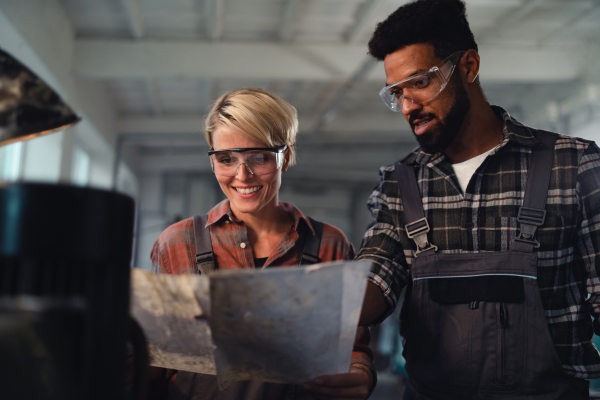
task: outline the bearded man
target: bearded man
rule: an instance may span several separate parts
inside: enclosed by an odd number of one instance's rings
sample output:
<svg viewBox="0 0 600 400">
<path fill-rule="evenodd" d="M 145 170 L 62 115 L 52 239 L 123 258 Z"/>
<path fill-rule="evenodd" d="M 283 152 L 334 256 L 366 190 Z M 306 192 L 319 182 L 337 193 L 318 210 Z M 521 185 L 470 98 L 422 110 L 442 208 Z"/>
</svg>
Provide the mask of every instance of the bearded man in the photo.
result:
<svg viewBox="0 0 600 400">
<path fill-rule="evenodd" d="M 488 104 L 479 82 L 480 56 L 465 14 L 465 4 L 458 0 L 421 0 L 404 5 L 378 25 L 369 44 L 370 54 L 384 63 L 387 82 L 380 95 L 391 111 L 401 112 L 411 127 L 420 146 L 398 163 L 380 168 L 380 179 L 368 203 L 373 216 L 357 258 L 374 262 L 360 323 L 376 325 L 392 313 L 406 285 L 407 289 L 401 313 L 401 326 L 409 383 L 403 399 L 511 399 L 516 400 L 589 399 L 587 379 L 600 378 L 600 354 L 591 342 L 594 331 L 600 335 L 600 189 L 600 150 L 594 142 L 535 129 L 519 123 L 502 108 Z"/>
</svg>

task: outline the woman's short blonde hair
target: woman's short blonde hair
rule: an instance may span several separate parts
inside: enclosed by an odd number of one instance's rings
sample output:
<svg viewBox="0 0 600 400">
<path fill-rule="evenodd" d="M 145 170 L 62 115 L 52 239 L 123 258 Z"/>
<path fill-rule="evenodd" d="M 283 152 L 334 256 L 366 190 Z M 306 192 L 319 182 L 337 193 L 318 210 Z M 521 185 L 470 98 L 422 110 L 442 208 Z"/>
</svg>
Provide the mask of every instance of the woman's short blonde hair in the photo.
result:
<svg viewBox="0 0 600 400">
<path fill-rule="evenodd" d="M 205 121 L 205 135 L 208 143 L 213 149 L 212 135 L 221 125 L 225 126 L 249 138 L 262 143 L 267 147 L 276 147 L 287 145 L 289 158 L 288 166 L 295 165 L 295 143 L 298 126 L 297 111 L 293 106 L 276 96 L 264 90 L 256 88 L 248 88 L 226 93 L 215 101 Z"/>
</svg>

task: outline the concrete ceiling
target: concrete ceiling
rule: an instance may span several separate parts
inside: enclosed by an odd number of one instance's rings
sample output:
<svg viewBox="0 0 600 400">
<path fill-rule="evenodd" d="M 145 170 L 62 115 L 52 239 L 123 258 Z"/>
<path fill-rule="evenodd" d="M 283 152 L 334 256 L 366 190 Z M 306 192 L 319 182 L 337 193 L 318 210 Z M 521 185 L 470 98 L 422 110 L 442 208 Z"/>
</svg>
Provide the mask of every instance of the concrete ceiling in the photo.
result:
<svg viewBox="0 0 600 400">
<path fill-rule="evenodd" d="M 377 95 L 385 79 L 381 63 L 369 64 L 366 44 L 377 23 L 407 0 L 61 0 L 77 34 L 74 69 L 79 78 L 105 82 L 120 116 L 118 124 L 121 133 L 129 136 L 130 143 L 150 147 L 157 141 L 143 139 L 145 134 L 173 140 L 172 146 L 186 147 L 189 135 L 201 133 L 203 117 L 210 103 L 226 90 L 252 86 L 268 89 L 297 107 L 300 123 L 299 144 L 310 147 L 316 138 L 333 143 L 397 143 L 397 152 L 412 144 L 412 136 L 402 116 L 388 111 Z M 572 85 L 600 76 L 600 0 L 468 0 L 467 7 L 470 24 L 480 48 L 482 63 L 480 78 L 491 102 L 503 104 L 528 122 L 536 107 L 543 109 L 551 96 L 562 96 Z M 400 157 L 390 155 L 389 162 Z"/>
</svg>

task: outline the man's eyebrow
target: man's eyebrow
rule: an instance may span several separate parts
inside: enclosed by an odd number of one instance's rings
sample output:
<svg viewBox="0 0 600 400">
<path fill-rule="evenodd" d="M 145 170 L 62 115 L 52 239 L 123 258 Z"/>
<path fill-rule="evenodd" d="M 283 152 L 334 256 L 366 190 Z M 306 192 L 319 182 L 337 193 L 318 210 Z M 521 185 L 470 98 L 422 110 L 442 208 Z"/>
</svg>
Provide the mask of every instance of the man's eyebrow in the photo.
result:
<svg viewBox="0 0 600 400">
<path fill-rule="evenodd" d="M 407 78 L 401 79 L 403 80 L 419 74 L 429 71 L 430 70 L 421 69 L 417 69 L 411 74 L 406 77 Z M 396 82 L 389 83 L 388 84 L 386 80 L 385 86 L 388 86 Z M 396 81 L 398 82 L 400 81 Z"/>
</svg>

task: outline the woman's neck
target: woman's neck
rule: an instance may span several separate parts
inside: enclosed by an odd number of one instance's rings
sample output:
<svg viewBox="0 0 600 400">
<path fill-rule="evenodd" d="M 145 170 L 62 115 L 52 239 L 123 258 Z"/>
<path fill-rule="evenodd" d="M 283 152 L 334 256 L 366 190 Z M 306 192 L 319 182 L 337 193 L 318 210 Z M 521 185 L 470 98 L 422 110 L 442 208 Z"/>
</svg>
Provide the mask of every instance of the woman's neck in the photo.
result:
<svg viewBox="0 0 600 400">
<path fill-rule="evenodd" d="M 265 233 L 267 234 L 287 231 L 293 222 L 293 218 L 285 211 L 278 201 L 275 201 L 256 212 L 252 213 L 242 213 L 235 210 L 232 206 L 231 210 L 237 220 L 244 222 L 249 231 L 253 231 L 259 234 Z"/>
<path fill-rule="evenodd" d="M 270 256 L 290 229 L 293 223 L 293 218 L 281 206 L 278 202 L 273 205 L 265 207 L 256 213 L 237 213 L 232 209 L 236 218 L 244 222 L 246 226 L 248 240 L 253 253 L 253 258 L 260 258 Z"/>
</svg>

